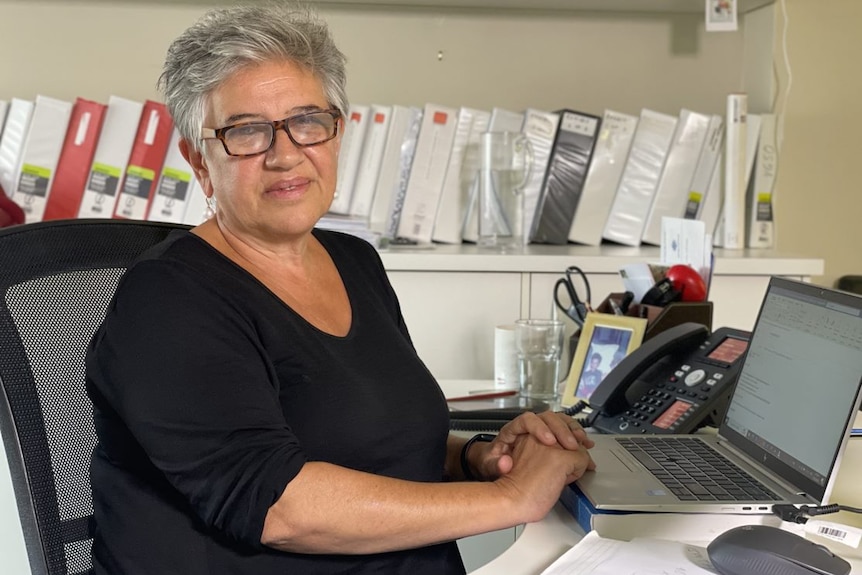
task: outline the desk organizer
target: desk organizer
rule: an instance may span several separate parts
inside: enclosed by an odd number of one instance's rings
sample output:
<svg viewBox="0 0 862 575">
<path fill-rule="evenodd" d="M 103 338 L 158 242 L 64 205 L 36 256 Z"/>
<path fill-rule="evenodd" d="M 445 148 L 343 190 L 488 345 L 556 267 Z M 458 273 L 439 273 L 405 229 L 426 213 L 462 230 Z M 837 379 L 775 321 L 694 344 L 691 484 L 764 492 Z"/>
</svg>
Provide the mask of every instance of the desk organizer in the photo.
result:
<svg viewBox="0 0 862 575">
<path fill-rule="evenodd" d="M 712 332 L 713 302 L 708 301 L 704 302 L 674 302 L 664 307 L 632 303 L 624 315 L 632 317 L 644 317 L 648 321 L 644 337 L 645 341 L 670 328 L 686 322 L 694 322 L 704 325 Z M 624 295 L 623 293 L 611 293 L 595 308 L 596 312 L 613 314 L 614 312 L 609 300 L 613 299 L 617 302 L 621 301 Z"/>
</svg>

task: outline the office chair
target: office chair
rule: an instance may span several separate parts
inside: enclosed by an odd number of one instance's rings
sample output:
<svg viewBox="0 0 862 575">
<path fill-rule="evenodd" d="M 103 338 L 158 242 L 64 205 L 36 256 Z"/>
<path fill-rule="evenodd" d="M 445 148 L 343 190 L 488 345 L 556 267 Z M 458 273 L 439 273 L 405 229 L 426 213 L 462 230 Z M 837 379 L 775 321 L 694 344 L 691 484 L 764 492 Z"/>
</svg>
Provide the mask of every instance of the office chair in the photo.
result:
<svg viewBox="0 0 862 575">
<path fill-rule="evenodd" d="M 137 255 L 166 237 L 172 230 L 189 228 L 183 225 L 125 220 L 81 220 L 57 220 L 0 229 L 0 416 L 0 430 L 5 446 L 32 575 L 67 575 L 92 573 L 91 550 L 94 525 L 89 473 L 90 457 L 96 442 L 91 405 L 85 389 L 84 362 L 88 342 L 102 320 L 121 274 Z"/>
</svg>

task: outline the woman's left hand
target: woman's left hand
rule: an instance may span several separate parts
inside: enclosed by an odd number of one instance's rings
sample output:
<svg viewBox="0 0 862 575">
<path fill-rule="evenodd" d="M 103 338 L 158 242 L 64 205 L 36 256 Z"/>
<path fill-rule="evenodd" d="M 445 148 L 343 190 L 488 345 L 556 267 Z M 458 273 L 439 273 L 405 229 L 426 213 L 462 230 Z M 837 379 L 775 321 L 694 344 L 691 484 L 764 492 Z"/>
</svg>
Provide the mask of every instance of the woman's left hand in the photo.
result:
<svg viewBox="0 0 862 575">
<path fill-rule="evenodd" d="M 575 451 L 582 446 L 588 449 L 595 445 L 586 432 L 575 419 L 562 413 L 549 410 L 541 413 L 525 412 L 502 427 L 494 441 L 488 444 L 482 455 L 482 461 L 477 467 L 485 479 L 491 480 L 507 473 L 512 469 L 513 461 L 511 455 L 516 440 L 519 436 L 527 434 L 532 436 L 545 445 L 558 444 L 565 449 Z"/>
</svg>

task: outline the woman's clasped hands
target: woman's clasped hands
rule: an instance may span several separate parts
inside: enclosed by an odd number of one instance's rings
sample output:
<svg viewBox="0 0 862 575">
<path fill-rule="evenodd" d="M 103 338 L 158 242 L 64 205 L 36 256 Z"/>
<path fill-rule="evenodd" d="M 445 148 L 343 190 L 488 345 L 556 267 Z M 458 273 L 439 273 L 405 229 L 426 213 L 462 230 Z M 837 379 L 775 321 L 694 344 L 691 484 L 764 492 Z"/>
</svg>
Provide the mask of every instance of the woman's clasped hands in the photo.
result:
<svg viewBox="0 0 862 575">
<path fill-rule="evenodd" d="M 540 520 L 557 500 L 563 488 L 579 478 L 588 470 L 595 470 L 595 465 L 587 451 L 595 444 L 577 421 L 563 413 L 547 411 L 540 413 L 526 412 L 505 425 L 492 442 L 485 444 L 476 444 L 472 447 L 471 462 L 478 478 L 495 482 L 505 489 L 515 490 L 514 497 L 529 504 L 534 511 L 534 520 Z"/>
</svg>

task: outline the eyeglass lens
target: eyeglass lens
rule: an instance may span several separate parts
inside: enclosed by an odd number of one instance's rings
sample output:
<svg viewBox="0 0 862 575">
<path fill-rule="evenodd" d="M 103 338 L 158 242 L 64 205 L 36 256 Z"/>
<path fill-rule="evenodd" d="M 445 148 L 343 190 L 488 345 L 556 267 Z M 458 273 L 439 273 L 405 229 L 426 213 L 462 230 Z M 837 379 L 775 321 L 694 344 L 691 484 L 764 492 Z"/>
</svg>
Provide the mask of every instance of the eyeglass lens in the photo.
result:
<svg viewBox="0 0 862 575">
<path fill-rule="evenodd" d="M 223 134 L 223 140 L 229 154 L 238 155 L 250 155 L 265 152 L 273 145 L 276 128 L 285 128 L 294 143 L 303 146 L 308 146 L 320 143 L 332 138 L 335 134 L 337 119 L 329 112 L 318 112 L 295 116 L 271 123 L 249 123 L 227 128 Z"/>
</svg>

